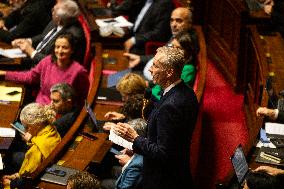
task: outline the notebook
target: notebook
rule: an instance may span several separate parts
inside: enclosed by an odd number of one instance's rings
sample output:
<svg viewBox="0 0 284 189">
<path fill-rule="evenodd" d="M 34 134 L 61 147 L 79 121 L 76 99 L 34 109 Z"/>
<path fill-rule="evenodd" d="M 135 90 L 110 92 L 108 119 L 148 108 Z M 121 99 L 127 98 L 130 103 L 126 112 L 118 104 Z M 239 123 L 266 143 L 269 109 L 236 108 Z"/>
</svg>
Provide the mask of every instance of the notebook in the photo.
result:
<svg viewBox="0 0 284 189">
<path fill-rule="evenodd" d="M 46 172 L 45 173 L 40 179 L 43 181 L 49 182 L 61 185 L 67 185 L 67 181 L 69 177 L 70 176 L 80 171 L 72 168 L 62 166 L 55 164 L 50 167 L 50 168 L 55 170 L 55 172 L 62 172 L 67 173 L 63 175 L 65 176 L 61 176 L 54 174 L 53 174 Z"/>
<path fill-rule="evenodd" d="M 238 181 L 239 187 L 243 187 L 245 183 L 245 180 L 249 172 L 249 168 L 242 148 L 240 144 L 236 149 L 234 153 L 231 157 L 231 161 L 233 166 L 234 171 Z"/>
</svg>

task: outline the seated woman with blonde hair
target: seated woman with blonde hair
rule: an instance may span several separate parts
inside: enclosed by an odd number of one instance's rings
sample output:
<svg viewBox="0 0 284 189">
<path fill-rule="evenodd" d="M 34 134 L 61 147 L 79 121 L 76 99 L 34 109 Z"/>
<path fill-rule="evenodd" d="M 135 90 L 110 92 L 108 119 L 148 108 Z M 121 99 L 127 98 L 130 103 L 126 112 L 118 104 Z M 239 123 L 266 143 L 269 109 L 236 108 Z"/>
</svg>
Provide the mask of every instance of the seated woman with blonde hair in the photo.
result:
<svg viewBox="0 0 284 189">
<path fill-rule="evenodd" d="M 126 102 L 129 98 L 134 97 L 134 96 L 139 94 L 144 95 L 145 90 L 147 86 L 146 87 L 146 82 L 140 75 L 133 73 L 129 73 L 125 75 L 117 82 L 116 88 L 120 93 L 122 97 L 122 101 Z M 106 118 L 109 120 L 121 120 L 125 119 L 125 115 L 121 114 L 123 113 L 113 112 L 108 112 L 105 114 L 105 118 Z"/>
<path fill-rule="evenodd" d="M 56 113 L 48 106 L 44 106 L 37 103 L 32 103 L 25 106 L 20 113 L 20 118 L 21 122 L 25 127 L 27 133 L 23 135 L 23 139 L 26 141 L 29 148 L 25 155 L 25 157 L 20 169 L 18 172 L 11 175 L 3 175 L 3 183 L 6 189 L 10 187 L 13 188 L 19 187 L 22 182 L 21 176 L 26 176 L 35 171 L 44 159 L 46 159 L 53 150 L 61 140 L 60 136 L 56 130 L 50 123 L 54 122 Z"/>
</svg>

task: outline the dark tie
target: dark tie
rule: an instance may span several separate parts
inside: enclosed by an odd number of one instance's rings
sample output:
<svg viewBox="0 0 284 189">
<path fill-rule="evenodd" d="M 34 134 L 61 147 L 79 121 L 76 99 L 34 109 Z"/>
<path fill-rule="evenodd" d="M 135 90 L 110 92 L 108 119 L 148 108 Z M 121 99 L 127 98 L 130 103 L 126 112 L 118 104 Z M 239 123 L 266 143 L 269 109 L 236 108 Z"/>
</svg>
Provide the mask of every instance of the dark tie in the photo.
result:
<svg viewBox="0 0 284 189">
<path fill-rule="evenodd" d="M 37 51 L 41 51 L 41 50 L 44 46 L 44 45 L 50 41 L 54 36 L 53 36 L 57 31 L 57 27 L 55 27 L 51 30 L 52 31 L 47 34 L 36 48 Z"/>
</svg>

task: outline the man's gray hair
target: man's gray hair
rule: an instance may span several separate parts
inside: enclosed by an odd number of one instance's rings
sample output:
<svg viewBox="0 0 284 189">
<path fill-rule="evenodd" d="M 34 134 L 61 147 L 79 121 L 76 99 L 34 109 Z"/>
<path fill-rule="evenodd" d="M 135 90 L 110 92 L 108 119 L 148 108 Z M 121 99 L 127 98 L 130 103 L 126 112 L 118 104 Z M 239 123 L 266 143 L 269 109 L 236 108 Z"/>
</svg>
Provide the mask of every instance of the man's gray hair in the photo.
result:
<svg viewBox="0 0 284 189">
<path fill-rule="evenodd" d="M 143 119 L 142 118 L 139 118 L 135 119 L 128 121 L 128 123 L 137 133 L 139 135 L 143 137 L 147 136 L 146 135 L 147 122 Z"/>
<path fill-rule="evenodd" d="M 181 74 L 183 67 L 185 63 L 184 55 L 184 51 L 179 48 L 173 47 L 164 46 L 159 48 L 158 47 L 157 52 L 162 56 L 160 56 L 158 61 L 162 64 L 165 69 L 173 69 L 174 72 L 179 75 Z"/>
<path fill-rule="evenodd" d="M 65 100 L 71 99 L 73 101 L 75 96 L 75 92 L 72 86 L 66 83 L 60 83 L 53 85 L 50 90 L 51 93 L 56 92 L 58 92 L 61 96 L 62 100 L 67 101 Z"/>
<path fill-rule="evenodd" d="M 60 7 L 55 14 L 60 18 L 63 24 L 67 24 L 71 20 L 75 19 L 79 16 L 80 12 L 79 6 L 78 5 L 75 1 L 71 0 L 65 0 L 61 2 L 59 2 Z"/>
</svg>

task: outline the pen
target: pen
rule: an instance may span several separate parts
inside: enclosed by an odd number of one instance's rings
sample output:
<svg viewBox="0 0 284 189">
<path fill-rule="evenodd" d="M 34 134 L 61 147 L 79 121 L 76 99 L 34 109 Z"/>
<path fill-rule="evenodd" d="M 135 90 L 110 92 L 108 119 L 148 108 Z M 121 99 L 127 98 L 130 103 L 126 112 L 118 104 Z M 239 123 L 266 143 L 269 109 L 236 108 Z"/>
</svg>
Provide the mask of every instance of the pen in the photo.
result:
<svg viewBox="0 0 284 189">
<path fill-rule="evenodd" d="M 12 102 L 5 100 L 0 100 L 0 104 L 10 104 Z"/>
</svg>

